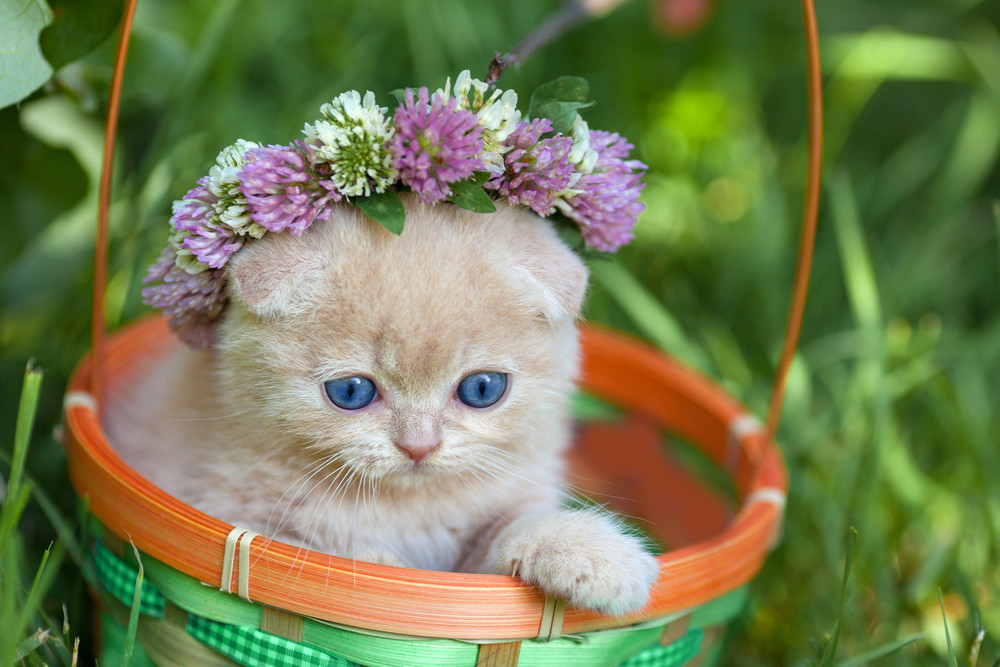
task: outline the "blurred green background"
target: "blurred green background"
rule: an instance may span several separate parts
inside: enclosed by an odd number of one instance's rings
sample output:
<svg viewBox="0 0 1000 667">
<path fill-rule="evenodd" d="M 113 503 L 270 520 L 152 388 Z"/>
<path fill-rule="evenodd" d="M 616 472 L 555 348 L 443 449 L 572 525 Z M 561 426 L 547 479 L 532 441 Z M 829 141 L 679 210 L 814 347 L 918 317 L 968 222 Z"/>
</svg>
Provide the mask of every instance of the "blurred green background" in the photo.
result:
<svg viewBox="0 0 1000 667">
<path fill-rule="evenodd" d="M 1000 191 L 1000 3 L 974 0 L 824 0 L 818 6 L 826 100 L 825 175 L 813 281 L 799 353 L 793 366 L 779 438 L 790 468 L 791 492 L 782 542 L 752 585 L 752 604 L 728 633 L 725 665 L 808 665 L 841 614 L 841 586 L 850 526 L 859 534 L 840 630 L 838 660 L 863 665 L 865 653 L 918 634 L 921 640 L 884 660 L 885 665 L 951 665 L 941 602 L 959 664 L 1000 665 L 1000 219 L 993 210 Z M 651 0 L 633 0 L 611 14 L 565 34 L 499 82 L 527 97 L 537 84 L 566 73 L 586 77 L 597 105 L 585 112 L 591 127 L 619 132 L 634 141 L 638 157 L 650 166 L 637 240 L 611 263 L 597 262 L 587 316 L 654 342 L 713 377 L 760 416 L 765 414 L 785 323 L 804 187 L 806 87 L 801 13 L 798 2 L 721 0 L 699 28 L 682 37 L 665 29 Z M 124 86 L 113 201 L 107 324 L 113 329 L 148 311 L 139 301 L 139 280 L 164 243 L 170 204 L 204 174 L 218 150 L 239 138 L 285 144 L 330 99 L 346 89 L 372 90 L 386 106 L 390 90 L 415 84 L 436 87 L 465 68 L 482 77 L 494 51 L 508 49 L 560 5 L 556 0 L 370 0 L 366 2 L 140 1 Z M 39 91 L 0 111 L 0 436 L 8 459 L 21 377 L 29 357 L 47 373 L 27 471 L 63 517 L 75 516 L 61 448 L 53 438 L 67 377 L 88 346 L 92 246 L 102 134 L 113 51 L 115 2 L 51 2 L 63 37 L 42 34 L 43 50 L 57 72 Z M 60 623 L 64 603 L 73 633 L 89 642 L 89 609 L 80 576 L 68 556 L 41 609 Z M 56 529 L 35 500 L 20 521 L 18 557 L 27 582 Z M 3 20 L 35 2 L 0 0 Z M 9 29 L 0 25 L 0 42 L 13 43 Z M 35 616 L 25 633 L 46 621 Z"/>
</svg>

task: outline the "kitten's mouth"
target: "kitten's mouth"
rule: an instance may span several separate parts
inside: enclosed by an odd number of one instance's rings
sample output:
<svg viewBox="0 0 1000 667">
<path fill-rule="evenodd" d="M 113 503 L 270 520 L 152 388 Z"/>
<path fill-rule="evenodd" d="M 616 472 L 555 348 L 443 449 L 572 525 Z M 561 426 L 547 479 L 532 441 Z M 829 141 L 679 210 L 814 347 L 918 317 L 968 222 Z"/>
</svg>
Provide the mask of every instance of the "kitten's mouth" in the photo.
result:
<svg viewBox="0 0 1000 667">
<path fill-rule="evenodd" d="M 440 473 L 444 470 L 436 461 L 420 460 L 418 461 L 407 461 L 402 466 L 404 474 L 412 474 L 423 475 Z"/>
<path fill-rule="evenodd" d="M 399 481 L 406 482 L 424 478 L 437 477 L 447 475 L 450 471 L 450 467 L 441 463 L 436 458 L 432 457 L 428 459 L 422 459 L 418 461 L 408 460 L 399 462 L 388 475 Z"/>
</svg>

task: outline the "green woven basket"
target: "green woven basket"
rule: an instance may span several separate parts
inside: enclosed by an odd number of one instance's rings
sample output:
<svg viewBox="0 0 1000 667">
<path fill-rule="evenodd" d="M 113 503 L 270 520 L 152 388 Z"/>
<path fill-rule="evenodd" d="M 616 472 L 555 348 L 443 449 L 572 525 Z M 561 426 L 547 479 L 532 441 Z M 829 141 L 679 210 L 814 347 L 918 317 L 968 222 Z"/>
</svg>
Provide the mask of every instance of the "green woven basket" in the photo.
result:
<svg viewBox="0 0 1000 667">
<path fill-rule="evenodd" d="M 300 624 L 285 623 L 287 612 L 244 601 L 235 596 L 223 593 L 150 557 L 122 547 L 121 540 L 103 533 L 98 525 L 90 554 L 101 590 L 98 594 L 105 607 L 101 620 L 103 643 L 101 665 L 121 665 L 125 649 L 128 623 L 139 577 L 139 557 L 143 575 L 137 608 L 139 619 L 132 666 L 244 665 L 250 667 L 397 667 L 401 665 L 432 665 L 436 667 L 471 667 L 484 664 L 480 643 L 442 639 L 425 639 L 370 632 L 306 618 L 293 637 L 286 631 Z M 681 667 L 700 653 L 705 629 L 723 624 L 735 617 L 746 604 L 745 586 L 716 599 L 691 613 L 619 629 L 561 637 L 550 642 L 522 641 L 518 665 L 526 667 L 556 667 L 579 664 L 636 667 Z"/>
</svg>

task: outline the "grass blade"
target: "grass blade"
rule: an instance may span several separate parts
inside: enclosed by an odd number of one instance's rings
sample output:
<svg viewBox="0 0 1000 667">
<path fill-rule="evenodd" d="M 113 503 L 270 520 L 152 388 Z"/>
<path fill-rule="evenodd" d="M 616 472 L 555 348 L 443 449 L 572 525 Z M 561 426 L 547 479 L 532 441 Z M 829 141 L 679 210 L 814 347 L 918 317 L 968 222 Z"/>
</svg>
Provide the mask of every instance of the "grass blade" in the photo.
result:
<svg viewBox="0 0 1000 667">
<path fill-rule="evenodd" d="M 942 593 L 939 587 L 938 592 L 944 626 L 948 652 L 948 663 L 950 667 L 958 667 L 957 655 L 951 640 Z"/>
<path fill-rule="evenodd" d="M 0 556 L 4 555 L 12 543 L 11 536 L 18 524 L 30 497 L 30 488 L 22 485 L 18 490 L 16 496 L 8 491 L 5 501 L 0 512 Z"/>
<path fill-rule="evenodd" d="M 43 372 L 34 369 L 30 361 L 25 372 L 17 418 L 10 475 L 8 481 L 8 497 L 18 497 L 29 444 L 38 402 Z"/>
<path fill-rule="evenodd" d="M 982 90 L 976 90 L 971 95 L 951 150 L 939 172 L 929 185 L 928 205 L 931 219 L 944 219 L 952 215 L 974 196 L 975 192 L 988 177 L 1000 150 L 1000 124 L 996 112 L 996 105 L 992 93 Z"/>
<path fill-rule="evenodd" d="M 84 556 L 84 550 L 77 536 L 77 532 L 63 516 L 57 505 L 41 486 L 34 482 L 30 476 L 26 479 L 33 499 L 56 531 L 59 542 L 67 551 L 70 557 L 80 570 L 86 574 L 86 560 Z"/>
<path fill-rule="evenodd" d="M 138 549 L 132 544 L 138 567 L 133 597 L 124 645 L 122 667 L 128 667 L 133 654 L 136 639 L 142 589 L 144 578 L 144 570 Z"/>
<path fill-rule="evenodd" d="M 997 243 L 998 259 L 1000 259 L 1000 201 L 994 201 L 993 207 L 994 223 L 995 221 Z M 1000 279 L 1000 275 L 998 275 L 998 279 Z M 1000 265 L 999 261 L 997 265 Z"/>
<path fill-rule="evenodd" d="M 594 278 L 629 316 L 644 336 L 663 350 L 680 360 L 697 369 L 704 371 L 708 369 L 708 363 L 701 349 L 695 346 L 685 334 L 680 324 L 655 296 L 630 273 L 616 262 L 604 262 L 592 267 Z"/>
<path fill-rule="evenodd" d="M 875 271 L 859 220 L 856 201 L 848 180 L 844 174 L 838 173 L 831 179 L 830 196 L 833 224 L 850 304 L 855 317 L 861 328 L 867 331 L 878 329 L 883 319 L 882 310 Z"/>
<path fill-rule="evenodd" d="M 876 664 L 905 648 L 919 641 L 923 640 L 923 634 L 917 634 L 896 641 L 845 661 L 838 663 L 837 667 L 864 667 Z"/>
<path fill-rule="evenodd" d="M 45 550 L 42 557 L 18 620 L 17 627 L 23 630 L 28 624 L 34 614 L 45 617 L 40 608 L 43 600 L 53 581 L 63 557 L 64 549 L 59 542 Z"/>
<path fill-rule="evenodd" d="M 836 654 L 845 606 L 850 572 L 852 568 L 855 553 L 858 531 L 852 526 L 850 530 L 848 548 L 843 577 L 839 612 L 837 620 L 834 625 L 831 635 L 824 648 L 819 667 L 832 667 Z"/>
<path fill-rule="evenodd" d="M 22 661 L 29 655 L 37 650 L 52 638 L 51 631 L 39 629 L 26 639 L 19 644 L 16 649 L 16 661 Z"/>
<path fill-rule="evenodd" d="M 980 629 L 977 633 L 973 641 L 973 645 L 970 649 L 969 654 L 968 663 L 970 667 L 976 667 L 983 642 L 985 639 L 985 630 Z"/>
</svg>

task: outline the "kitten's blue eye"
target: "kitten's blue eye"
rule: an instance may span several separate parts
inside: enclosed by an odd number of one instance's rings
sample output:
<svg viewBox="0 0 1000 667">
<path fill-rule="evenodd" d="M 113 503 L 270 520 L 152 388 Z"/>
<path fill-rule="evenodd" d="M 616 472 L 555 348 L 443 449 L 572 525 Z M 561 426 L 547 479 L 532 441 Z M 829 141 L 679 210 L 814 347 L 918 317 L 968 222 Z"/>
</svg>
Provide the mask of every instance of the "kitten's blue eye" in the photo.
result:
<svg viewBox="0 0 1000 667">
<path fill-rule="evenodd" d="M 507 384 L 507 375 L 499 372 L 478 372 L 465 377 L 458 386 L 456 393 L 459 400 L 470 407 L 479 408 L 484 408 L 494 405 L 504 394 Z"/>
<path fill-rule="evenodd" d="M 369 379 L 357 376 L 329 380 L 324 383 L 324 388 L 329 399 L 337 406 L 346 410 L 358 410 L 370 404 L 377 397 L 377 390 L 375 384 Z"/>
</svg>

